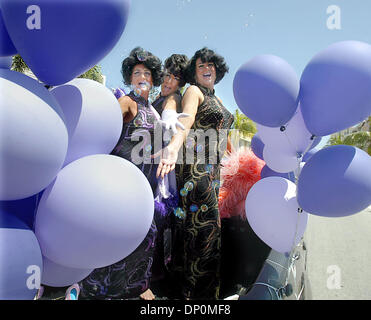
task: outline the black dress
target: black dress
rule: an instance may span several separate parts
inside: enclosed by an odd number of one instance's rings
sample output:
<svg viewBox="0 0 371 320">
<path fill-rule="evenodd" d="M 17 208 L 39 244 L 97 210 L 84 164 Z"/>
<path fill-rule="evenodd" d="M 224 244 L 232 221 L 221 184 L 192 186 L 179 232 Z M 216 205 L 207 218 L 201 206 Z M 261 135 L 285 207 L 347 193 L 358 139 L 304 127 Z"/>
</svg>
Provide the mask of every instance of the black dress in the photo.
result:
<svg viewBox="0 0 371 320">
<path fill-rule="evenodd" d="M 125 299 L 138 298 L 138 296 L 149 288 L 155 243 L 157 229 L 154 219 L 148 233 L 138 248 L 128 256 L 117 263 L 101 268 L 96 269 L 86 278 L 79 283 L 80 289 L 80 299 Z M 154 129 L 157 121 L 156 116 L 145 99 L 130 92 L 128 96 L 137 103 L 138 109 L 137 114 L 131 122 L 124 123 L 121 136 L 116 146 L 110 154 L 119 156 L 133 162 L 143 173 L 149 181 L 153 191 L 155 193 L 158 182 L 156 175 L 157 165 L 149 160 L 148 157 L 152 152 Z M 139 144 L 141 151 L 139 155 L 144 160 L 147 155 L 146 161 L 138 161 L 140 159 L 133 159 L 132 154 L 133 148 L 138 148 Z M 136 136 L 142 136 L 142 139 L 132 139 Z"/>
<path fill-rule="evenodd" d="M 152 103 L 152 105 L 158 113 L 160 116 L 162 113 L 163 109 L 163 105 L 164 101 L 170 96 L 163 96 L 160 94 Z M 178 96 L 180 99 L 182 96 L 180 90 L 177 90 L 177 91 L 173 93 Z M 176 110 L 179 114 L 181 111 L 181 105 L 177 106 L 177 110 Z"/>
<path fill-rule="evenodd" d="M 177 182 L 180 195 L 180 206 L 175 211 L 175 230 L 174 234 L 173 259 L 174 282 L 180 280 L 179 287 L 184 298 L 195 299 L 218 299 L 219 295 L 220 281 L 221 235 L 220 217 L 218 207 L 218 199 L 220 179 L 220 162 L 226 149 L 228 132 L 234 120 L 233 116 L 221 103 L 211 90 L 204 87 L 198 86 L 204 96 L 204 101 L 198 108 L 194 123 L 191 129 L 195 130 L 193 136 L 191 131 L 183 146 L 183 164 L 176 165 Z M 206 133 L 211 133 L 210 137 L 206 136 L 201 142 L 195 143 L 195 136 L 201 136 Z M 194 161 L 189 161 L 189 155 L 193 155 Z M 198 154 L 204 155 L 198 158 Z"/>
<path fill-rule="evenodd" d="M 176 182 L 175 172 L 173 171 L 164 177 L 165 181 L 161 180 L 159 182 L 159 186 L 161 186 L 167 191 L 167 195 L 165 195 L 161 192 L 157 191 L 155 201 L 156 209 L 154 217 L 157 228 L 157 235 L 155 245 L 155 250 L 153 258 L 151 285 L 151 289 L 157 296 L 168 297 L 172 295 L 169 270 L 169 266 L 172 258 L 172 216 L 175 208 L 177 208 L 179 204 L 179 197 Z M 163 110 L 163 104 L 168 96 L 164 96 L 160 95 L 156 100 L 152 102 L 152 105 L 157 112 L 161 114 Z M 181 99 L 181 95 L 178 90 L 176 93 Z M 168 144 L 165 140 L 162 147 L 164 147 Z M 167 138 L 170 139 L 170 134 Z"/>
</svg>

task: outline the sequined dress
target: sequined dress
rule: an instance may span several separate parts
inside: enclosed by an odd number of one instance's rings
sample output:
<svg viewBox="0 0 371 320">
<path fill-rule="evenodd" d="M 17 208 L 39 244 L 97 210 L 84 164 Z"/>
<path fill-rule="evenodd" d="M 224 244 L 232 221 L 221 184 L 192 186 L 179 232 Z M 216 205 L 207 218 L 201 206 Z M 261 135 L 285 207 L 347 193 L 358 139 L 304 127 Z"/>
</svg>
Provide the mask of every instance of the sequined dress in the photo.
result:
<svg viewBox="0 0 371 320">
<path fill-rule="evenodd" d="M 218 299 L 220 283 L 221 226 L 218 205 L 218 199 L 220 179 L 220 163 L 227 146 L 227 136 L 234 119 L 232 114 L 226 109 L 214 94 L 213 90 L 198 86 L 204 96 L 204 101 L 199 107 L 190 133 L 183 146 L 183 163 L 176 166 L 177 182 L 180 195 L 180 206 L 175 211 L 175 225 L 173 251 L 173 265 L 174 282 L 178 280 L 179 288 L 182 297 L 192 299 Z"/>
<path fill-rule="evenodd" d="M 80 299 L 99 299 L 103 300 L 112 299 L 123 299 L 138 298 L 138 296 L 149 288 L 157 229 L 154 219 L 148 233 L 138 248 L 127 257 L 116 263 L 106 267 L 96 269 L 86 278 L 79 283 L 80 289 Z M 151 186 L 154 193 L 156 192 L 158 181 L 155 175 L 158 166 L 147 158 L 156 150 L 152 150 L 154 130 L 157 121 L 156 115 L 150 107 L 145 99 L 130 92 L 128 96 L 137 103 L 138 109 L 137 114 L 131 122 L 124 123 L 121 136 L 116 146 L 111 154 L 124 158 L 134 163 L 143 173 L 147 178 Z M 140 151 L 134 160 L 132 152 L 135 147 Z M 147 157 L 146 161 L 143 160 Z"/>
<path fill-rule="evenodd" d="M 152 105 L 159 114 L 160 115 L 162 114 L 163 108 L 163 104 L 168 96 L 164 96 L 160 94 L 152 103 Z M 176 95 L 181 98 L 182 95 L 181 94 L 180 90 L 177 90 L 173 93 Z M 177 106 L 177 110 L 176 110 L 178 113 L 181 112 L 181 105 Z"/>
<path fill-rule="evenodd" d="M 155 216 L 154 216 L 158 232 L 156 241 L 154 259 L 152 269 L 152 284 L 154 289 L 158 289 L 158 292 L 166 295 L 167 288 L 167 281 L 169 277 L 169 267 L 172 257 L 172 221 L 171 219 L 175 208 L 177 208 L 179 204 L 179 197 L 176 182 L 175 172 L 171 171 L 163 180 L 159 180 L 159 187 L 162 187 L 167 190 L 166 195 L 162 192 L 157 192 L 157 196 L 155 200 L 156 208 Z M 163 110 L 163 105 L 167 97 L 160 95 L 156 100 L 152 102 L 152 105 L 157 112 L 161 114 Z M 167 145 L 171 136 L 164 128 L 163 133 L 163 148 Z M 181 94 L 177 90 L 176 94 L 181 98 Z"/>
</svg>

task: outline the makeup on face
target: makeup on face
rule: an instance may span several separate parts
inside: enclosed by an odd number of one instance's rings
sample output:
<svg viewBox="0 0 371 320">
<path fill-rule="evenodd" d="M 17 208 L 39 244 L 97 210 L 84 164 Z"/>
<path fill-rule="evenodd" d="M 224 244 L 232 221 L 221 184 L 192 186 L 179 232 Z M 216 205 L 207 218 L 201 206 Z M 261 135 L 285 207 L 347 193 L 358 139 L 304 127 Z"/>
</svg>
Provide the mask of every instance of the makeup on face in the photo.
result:
<svg viewBox="0 0 371 320">
<path fill-rule="evenodd" d="M 131 77 L 131 86 L 138 89 L 142 92 L 146 92 L 147 91 L 149 92 L 153 84 L 151 71 L 142 64 L 137 64 L 139 65 L 134 66 Z"/>
<path fill-rule="evenodd" d="M 169 72 L 165 72 L 163 79 L 163 81 L 161 87 L 161 95 L 163 96 L 167 96 L 175 92 L 179 87 L 180 78 Z"/>
<path fill-rule="evenodd" d="M 195 74 L 196 82 L 204 86 L 212 89 L 214 85 L 216 78 L 216 69 L 214 63 L 209 61 L 210 62 L 202 62 L 201 58 L 196 59 L 196 69 Z"/>
</svg>

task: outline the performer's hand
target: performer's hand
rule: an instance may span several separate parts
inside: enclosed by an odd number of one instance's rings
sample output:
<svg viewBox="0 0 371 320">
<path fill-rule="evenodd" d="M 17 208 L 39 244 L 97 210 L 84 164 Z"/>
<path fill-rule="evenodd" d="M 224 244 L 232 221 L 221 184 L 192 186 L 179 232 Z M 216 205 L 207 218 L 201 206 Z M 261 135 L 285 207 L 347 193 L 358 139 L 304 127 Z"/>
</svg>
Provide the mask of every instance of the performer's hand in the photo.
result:
<svg viewBox="0 0 371 320">
<path fill-rule="evenodd" d="M 168 146 L 163 149 L 162 149 L 150 157 L 154 158 L 161 157 L 156 174 L 157 179 L 161 174 L 161 178 L 165 178 L 163 177 L 170 172 L 175 169 L 175 165 L 177 160 L 178 154 L 178 152 L 174 149 L 169 146 Z"/>
<path fill-rule="evenodd" d="M 117 89 L 112 89 L 112 90 L 114 94 L 117 99 L 121 98 L 121 97 L 126 95 L 126 93 L 120 88 L 115 88 Z"/>
<path fill-rule="evenodd" d="M 163 127 L 167 130 L 171 129 L 175 135 L 177 132 L 176 126 L 184 130 L 185 129 L 183 125 L 178 119 L 184 117 L 189 117 L 189 114 L 185 113 L 178 113 L 174 110 L 168 109 L 164 109 L 161 115 L 161 120 L 159 120 L 159 121 Z"/>
</svg>

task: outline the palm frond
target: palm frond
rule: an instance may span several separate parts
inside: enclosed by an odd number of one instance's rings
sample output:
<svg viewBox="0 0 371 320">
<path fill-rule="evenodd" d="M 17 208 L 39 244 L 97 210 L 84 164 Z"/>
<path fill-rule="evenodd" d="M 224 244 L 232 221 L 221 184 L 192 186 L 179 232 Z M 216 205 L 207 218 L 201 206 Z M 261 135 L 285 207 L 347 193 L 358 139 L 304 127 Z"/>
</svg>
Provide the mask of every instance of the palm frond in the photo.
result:
<svg viewBox="0 0 371 320">
<path fill-rule="evenodd" d="M 11 70 L 16 71 L 22 73 L 23 73 L 28 70 L 29 70 L 29 68 L 28 66 L 20 55 L 17 54 L 12 57 L 12 61 Z"/>
<path fill-rule="evenodd" d="M 101 70 L 101 66 L 97 65 L 96 65 L 84 73 L 77 77 L 79 78 L 83 78 L 90 79 L 96 81 L 100 83 L 103 83 L 103 79 Z"/>
</svg>

